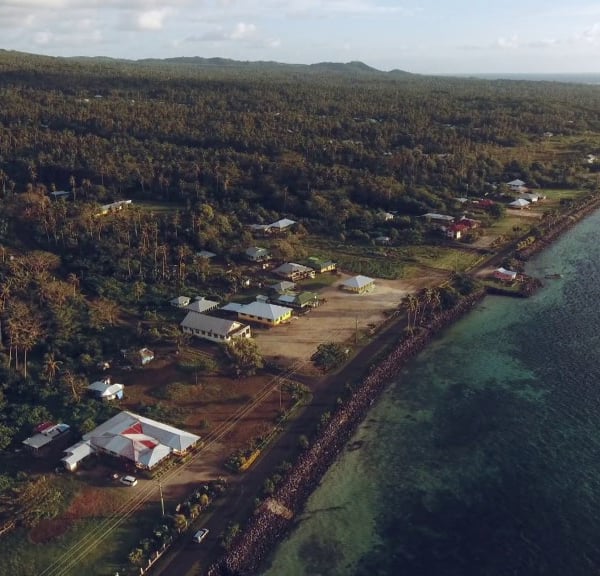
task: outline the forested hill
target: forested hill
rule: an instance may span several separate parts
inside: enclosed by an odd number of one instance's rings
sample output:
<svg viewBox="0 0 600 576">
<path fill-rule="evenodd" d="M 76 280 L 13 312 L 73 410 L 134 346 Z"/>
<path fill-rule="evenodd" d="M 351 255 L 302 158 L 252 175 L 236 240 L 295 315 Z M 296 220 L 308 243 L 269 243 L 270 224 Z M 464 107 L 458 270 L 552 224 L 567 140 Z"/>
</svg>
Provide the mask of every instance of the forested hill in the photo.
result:
<svg viewBox="0 0 600 576">
<path fill-rule="evenodd" d="M 100 202 L 122 197 L 157 199 L 180 203 L 207 201 L 231 211 L 283 211 L 323 229 L 337 231 L 364 219 L 364 210 L 394 210 L 409 217 L 431 209 L 445 210 L 458 194 L 485 194 L 493 183 L 519 177 L 532 186 L 576 186 L 583 153 L 595 152 L 593 135 L 600 131 L 600 94 L 595 87 L 545 82 L 497 81 L 419 76 L 399 71 L 379 72 L 357 61 L 345 64 L 286 65 L 268 62 L 242 63 L 221 59 L 184 58 L 135 62 L 102 58 L 55 58 L 0 51 L 0 182 L 2 189 L 20 191 L 29 186 L 61 189 L 85 186 L 89 198 Z M 560 139 L 549 156 L 532 151 L 550 134 Z M 352 214 L 354 218 L 339 220 L 340 212 Z"/>
</svg>

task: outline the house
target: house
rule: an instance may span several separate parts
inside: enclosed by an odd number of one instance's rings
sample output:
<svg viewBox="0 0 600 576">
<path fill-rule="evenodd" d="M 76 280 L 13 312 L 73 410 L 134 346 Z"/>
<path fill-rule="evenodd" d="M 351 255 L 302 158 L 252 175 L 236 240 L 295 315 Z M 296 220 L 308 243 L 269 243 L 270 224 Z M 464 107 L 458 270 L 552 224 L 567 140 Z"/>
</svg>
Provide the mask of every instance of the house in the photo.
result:
<svg viewBox="0 0 600 576">
<path fill-rule="evenodd" d="M 427 213 L 421 216 L 421 217 L 425 219 L 431 228 L 445 232 L 447 227 L 452 224 L 456 219 L 452 216 L 443 214 L 435 213 Z"/>
<path fill-rule="evenodd" d="M 67 455 L 61 461 L 66 468 L 71 471 L 76 470 L 80 462 L 86 457 L 94 453 L 103 453 L 132 463 L 138 468 L 150 470 L 172 454 L 180 455 L 185 453 L 199 443 L 200 437 L 173 427 L 127 411 L 122 411 L 82 437 L 82 441 L 70 447 L 65 451 Z"/>
<path fill-rule="evenodd" d="M 287 218 L 284 218 L 274 222 L 267 226 L 267 231 L 272 232 L 280 232 L 286 230 L 297 223 L 296 222 Z"/>
<path fill-rule="evenodd" d="M 379 236 L 374 239 L 375 243 L 382 245 L 389 245 L 391 241 L 391 238 L 388 236 Z"/>
<path fill-rule="evenodd" d="M 326 260 L 313 256 L 307 259 L 307 265 L 317 272 L 322 273 L 330 271 L 335 271 L 337 267 L 336 263 L 330 260 Z"/>
<path fill-rule="evenodd" d="M 100 206 L 100 211 L 95 215 L 104 215 L 121 210 L 125 207 L 132 204 L 132 200 L 128 199 L 129 200 L 122 200 Z"/>
<path fill-rule="evenodd" d="M 62 423 L 55 424 L 50 422 L 45 422 L 35 428 L 36 433 L 22 442 L 28 451 L 35 457 L 43 457 L 53 449 L 57 449 L 64 446 L 64 442 L 70 438 L 70 426 L 66 424 Z"/>
<path fill-rule="evenodd" d="M 196 313 L 203 313 L 215 309 L 219 306 L 219 302 L 209 300 L 203 297 L 197 297 L 194 301 L 190 303 L 185 307 L 188 311 Z"/>
<path fill-rule="evenodd" d="M 220 311 L 223 312 L 233 314 L 237 316 L 238 312 L 245 306 L 242 304 L 233 302 L 225 305 L 220 308 Z"/>
<path fill-rule="evenodd" d="M 450 238 L 456 239 L 460 239 L 463 235 L 469 228 L 468 225 L 461 222 L 455 223 L 447 227 L 446 231 L 446 235 Z"/>
<path fill-rule="evenodd" d="M 86 389 L 96 398 L 105 401 L 109 401 L 123 398 L 124 390 L 124 384 L 112 383 L 110 377 L 106 377 L 102 379 L 91 383 Z"/>
<path fill-rule="evenodd" d="M 241 323 L 234 320 L 223 319 L 195 312 L 189 312 L 180 324 L 184 333 L 191 334 L 200 338 L 216 342 L 228 342 L 236 338 L 247 338 L 251 337 L 251 333 L 250 326 Z"/>
<path fill-rule="evenodd" d="M 508 204 L 508 206 L 512 208 L 518 209 L 522 209 L 527 207 L 531 204 L 530 203 L 529 201 L 522 198 L 520 198 Z"/>
<path fill-rule="evenodd" d="M 281 294 L 294 289 L 296 285 L 294 282 L 286 281 L 282 281 L 277 283 L 270 286 L 270 288 L 276 292 Z"/>
<path fill-rule="evenodd" d="M 238 310 L 238 318 L 244 320 L 270 326 L 275 326 L 291 319 L 292 313 L 292 309 L 288 307 L 284 307 L 269 303 L 263 300 L 257 300 L 249 304 L 241 306 Z"/>
<path fill-rule="evenodd" d="M 351 292 L 361 294 L 371 291 L 374 287 L 374 279 L 362 275 L 358 275 L 340 283 L 340 287 L 344 289 Z"/>
<path fill-rule="evenodd" d="M 186 296 L 179 296 L 175 298 L 174 298 L 169 301 L 169 304 L 177 308 L 183 308 L 189 305 L 190 301 L 190 298 Z"/>
<path fill-rule="evenodd" d="M 196 252 L 195 256 L 204 259 L 209 260 L 216 257 L 216 254 L 212 252 L 205 250 L 201 250 L 198 252 Z"/>
<path fill-rule="evenodd" d="M 538 202 L 540 200 L 540 196 L 538 194 L 532 193 L 524 193 L 520 195 L 520 198 L 524 199 L 532 203 Z"/>
<path fill-rule="evenodd" d="M 525 191 L 525 182 L 519 179 L 515 179 L 515 180 L 508 182 L 507 185 L 511 191 L 516 192 L 514 191 L 518 192 Z"/>
<path fill-rule="evenodd" d="M 499 280 L 506 282 L 511 282 L 515 280 L 517 276 L 517 272 L 513 271 L 500 267 L 493 272 L 493 277 Z"/>
<path fill-rule="evenodd" d="M 61 190 L 58 190 L 50 192 L 50 196 L 54 199 L 57 200 L 62 198 L 65 199 L 72 193 L 71 191 Z"/>
<path fill-rule="evenodd" d="M 137 356 L 140 363 L 143 366 L 151 362 L 154 358 L 154 353 L 150 350 L 147 348 L 142 348 L 137 352 Z"/>
<path fill-rule="evenodd" d="M 297 294 L 282 294 L 277 297 L 276 302 L 285 306 L 302 309 L 311 307 L 313 308 L 319 305 L 318 295 L 315 292 L 305 291 Z"/>
<path fill-rule="evenodd" d="M 389 212 L 383 211 L 382 212 L 378 212 L 376 216 L 380 220 L 386 222 L 392 221 L 394 218 L 394 214 Z"/>
<path fill-rule="evenodd" d="M 250 247 L 245 251 L 245 255 L 250 261 L 258 262 L 266 260 L 270 258 L 267 248 L 257 247 Z"/>
<path fill-rule="evenodd" d="M 305 278 L 315 278 L 315 272 L 312 268 L 296 263 L 285 263 L 273 270 L 274 274 L 295 282 Z"/>
</svg>

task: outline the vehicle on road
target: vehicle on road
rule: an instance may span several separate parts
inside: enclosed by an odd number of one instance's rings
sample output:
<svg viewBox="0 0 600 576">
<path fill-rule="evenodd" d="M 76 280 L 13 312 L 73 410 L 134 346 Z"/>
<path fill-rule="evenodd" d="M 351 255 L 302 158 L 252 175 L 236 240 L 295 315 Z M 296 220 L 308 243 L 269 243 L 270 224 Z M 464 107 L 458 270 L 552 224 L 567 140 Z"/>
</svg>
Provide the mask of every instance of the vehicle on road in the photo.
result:
<svg viewBox="0 0 600 576">
<path fill-rule="evenodd" d="M 126 475 L 126 476 L 121 477 L 119 481 L 123 484 L 131 487 L 136 486 L 138 481 L 135 477 L 130 475 Z"/>
<path fill-rule="evenodd" d="M 209 532 L 209 529 L 205 528 L 199 530 L 193 535 L 192 540 L 196 543 L 201 543 L 207 536 Z"/>
</svg>

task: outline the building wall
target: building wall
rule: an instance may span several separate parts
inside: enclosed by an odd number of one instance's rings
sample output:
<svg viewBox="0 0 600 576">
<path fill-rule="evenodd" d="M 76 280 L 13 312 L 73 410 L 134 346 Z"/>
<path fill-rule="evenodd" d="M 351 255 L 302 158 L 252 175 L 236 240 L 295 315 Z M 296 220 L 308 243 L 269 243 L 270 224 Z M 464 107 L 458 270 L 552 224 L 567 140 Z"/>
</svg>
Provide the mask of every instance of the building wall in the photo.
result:
<svg viewBox="0 0 600 576">
<path fill-rule="evenodd" d="M 291 310 L 282 316 L 273 320 L 266 318 L 254 316 L 238 312 L 238 316 L 240 319 L 249 321 L 269 326 L 274 326 L 280 324 L 285 321 L 291 318 L 292 314 Z"/>
</svg>

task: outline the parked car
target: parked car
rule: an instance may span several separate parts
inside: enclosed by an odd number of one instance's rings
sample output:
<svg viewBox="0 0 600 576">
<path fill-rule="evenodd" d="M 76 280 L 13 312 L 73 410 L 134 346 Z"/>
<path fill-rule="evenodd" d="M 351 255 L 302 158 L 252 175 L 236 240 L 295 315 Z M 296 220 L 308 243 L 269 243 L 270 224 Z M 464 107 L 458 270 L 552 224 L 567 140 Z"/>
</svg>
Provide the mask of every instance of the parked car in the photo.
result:
<svg viewBox="0 0 600 576">
<path fill-rule="evenodd" d="M 125 485 L 132 487 L 137 485 L 137 480 L 134 476 L 128 475 L 127 475 L 120 478 L 120 482 Z"/>
<path fill-rule="evenodd" d="M 192 539 L 195 542 L 199 544 L 200 543 L 206 538 L 209 532 L 209 529 L 205 528 L 198 530 L 194 535 Z"/>
</svg>

